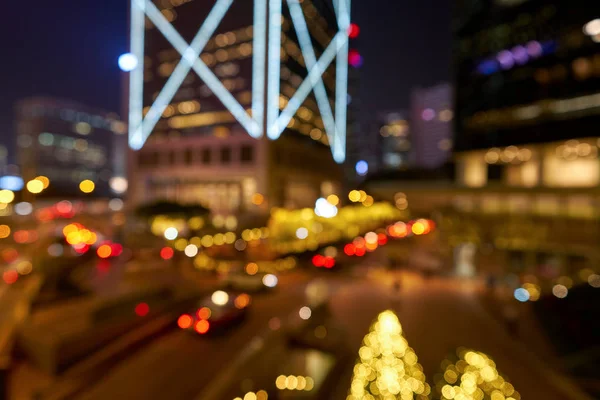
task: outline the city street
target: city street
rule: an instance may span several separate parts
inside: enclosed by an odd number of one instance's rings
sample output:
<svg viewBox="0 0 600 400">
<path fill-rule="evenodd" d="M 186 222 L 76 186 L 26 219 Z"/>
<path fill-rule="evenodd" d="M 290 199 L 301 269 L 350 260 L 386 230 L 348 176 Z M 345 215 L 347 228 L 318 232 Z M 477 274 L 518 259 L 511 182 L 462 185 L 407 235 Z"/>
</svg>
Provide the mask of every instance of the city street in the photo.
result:
<svg viewBox="0 0 600 400">
<path fill-rule="evenodd" d="M 458 347 L 463 346 L 485 352 L 497 362 L 499 371 L 505 374 L 525 398 L 564 399 L 583 397 L 570 396 L 568 383 L 555 376 L 521 344 L 507 334 L 505 327 L 489 316 L 482 307 L 478 297 L 483 287 L 476 281 L 459 281 L 447 278 L 431 278 L 427 280 L 414 273 L 392 273 L 377 269 L 361 269 L 365 276 L 353 276 L 334 274 L 325 275 L 332 295 L 330 303 L 334 319 L 347 330 L 348 343 L 355 355 L 371 323 L 378 313 L 390 308 L 398 314 L 409 344 L 415 349 L 429 381 L 439 372 L 440 362 Z M 276 292 L 257 294 L 253 299 L 251 313 L 244 323 L 221 336 L 204 337 L 174 328 L 155 338 L 141 349 L 127 354 L 123 360 L 101 374 L 102 378 L 89 382 L 78 398 L 84 399 L 129 398 L 159 399 L 169 392 L 169 399 L 187 399 L 217 390 L 214 386 L 237 379 L 231 366 L 237 363 L 255 337 L 265 337 L 272 319 L 277 317 L 280 326 L 285 326 L 290 318 L 296 318 L 299 308 L 307 304 L 305 293 L 306 284 L 311 279 L 307 273 L 293 273 L 283 277 Z M 15 375 L 17 383 L 32 372 L 23 366 Z M 392 287 L 393 282 L 401 279 L 402 284 L 399 295 Z M 350 385 L 340 377 L 339 387 Z M 39 382 L 46 381 L 40 377 Z"/>
</svg>

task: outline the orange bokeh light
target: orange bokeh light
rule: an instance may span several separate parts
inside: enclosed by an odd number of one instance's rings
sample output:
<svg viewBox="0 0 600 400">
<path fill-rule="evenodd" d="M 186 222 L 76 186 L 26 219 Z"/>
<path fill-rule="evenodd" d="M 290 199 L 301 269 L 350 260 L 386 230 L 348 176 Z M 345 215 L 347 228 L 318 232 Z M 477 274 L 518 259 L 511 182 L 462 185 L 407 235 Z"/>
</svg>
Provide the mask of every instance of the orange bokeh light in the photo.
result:
<svg viewBox="0 0 600 400">
<path fill-rule="evenodd" d="M 234 303 L 235 307 L 239 309 L 242 309 L 246 307 L 250 304 L 250 296 L 247 294 L 241 294 L 235 299 Z"/>
<path fill-rule="evenodd" d="M 197 314 L 198 318 L 203 320 L 207 320 L 211 317 L 212 313 L 210 309 L 211 308 L 205 307 L 198 309 Z"/>
<path fill-rule="evenodd" d="M 97 250 L 97 255 L 101 258 L 108 258 L 111 256 L 112 250 L 110 245 L 104 244 L 105 245 L 101 245 Z"/>
<path fill-rule="evenodd" d="M 203 334 L 209 331 L 210 323 L 206 320 L 199 320 L 195 325 L 195 329 L 199 334 Z"/>
<path fill-rule="evenodd" d="M 185 315 L 181 315 L 178 319 L 178 326 L 182 329 L 187 329 L 190 327 L 191 327 L 193 321 L 191 316 L 184 314 Z"/>
</svg>

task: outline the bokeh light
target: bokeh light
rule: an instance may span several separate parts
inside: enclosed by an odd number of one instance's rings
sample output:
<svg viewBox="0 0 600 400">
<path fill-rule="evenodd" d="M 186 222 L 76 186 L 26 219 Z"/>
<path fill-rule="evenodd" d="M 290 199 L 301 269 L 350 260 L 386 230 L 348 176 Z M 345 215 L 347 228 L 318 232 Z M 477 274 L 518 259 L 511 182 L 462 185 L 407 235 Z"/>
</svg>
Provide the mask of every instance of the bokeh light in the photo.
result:
<svg viewBox="0 0 600 400">
<path fill-rule="evenodd" d="M 34 179 L 27 182 L 26 187 L 29 192 L 33 194 L 38 194 L 42 192 L 44 188 L 44 186 L 42 182 Z"/>
<path fill-rule="evenodd" d="M 79 190 L 80 188 L 81 192 L 88 194 L 93 192 L 95 189 L 95 184 L 93 181 L 89 180 L 82 180 L 79 185 Z"/>
</svg>

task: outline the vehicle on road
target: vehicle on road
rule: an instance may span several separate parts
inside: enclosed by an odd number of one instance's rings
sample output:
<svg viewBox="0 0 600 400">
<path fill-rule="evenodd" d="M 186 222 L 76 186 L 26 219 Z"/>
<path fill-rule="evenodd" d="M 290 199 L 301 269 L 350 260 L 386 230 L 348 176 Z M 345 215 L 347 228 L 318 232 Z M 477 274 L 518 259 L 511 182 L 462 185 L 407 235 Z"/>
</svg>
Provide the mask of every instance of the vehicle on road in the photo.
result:
<svg viewBox="0 0 600 400">
<path fill-rule="evenodd" d="M 185 330 L 201 335 L 224 331 L 242 322 L 246 317 L 251 301 L 251 297 L 245 293 L 237 293 L 218 290 L 197 303 L 197 306 L 189 312 L 179 316 L 177 323 L 180 329 Z"/>
</svg>

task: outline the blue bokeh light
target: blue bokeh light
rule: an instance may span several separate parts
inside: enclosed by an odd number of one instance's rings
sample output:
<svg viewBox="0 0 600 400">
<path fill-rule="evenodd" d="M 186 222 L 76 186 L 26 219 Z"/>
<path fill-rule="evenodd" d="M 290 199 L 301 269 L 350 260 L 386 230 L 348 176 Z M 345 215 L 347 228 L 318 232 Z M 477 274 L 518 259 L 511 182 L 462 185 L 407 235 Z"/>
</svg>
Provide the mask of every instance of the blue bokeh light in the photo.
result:
<svg viewBox="0 0 600 400">
<path fill-rule="evenodd" d="M 17 176 L 2 176 L 4 177 L 0 177 L 0 189 L 2 189 L 14 191 L 18 191 L 22 189 L 24 185 L 24 182 L 22 178 Z"/>
<path fill-rule="evenodd" d="M 520 302 L 525 302 L 529 300 L 530 296 L 529 292 L 526 289 L 522 288 L 517 288 L 514 292 L 514 298 Z"/>
<path fill-rule="evenodd" d="M 361 160 L 357 162 L 355 168 L 357 174 L 361 176 L 367 175 L 369 167 L 367 162 L 363 160 Z"/>
<path fill-rule="evenodd" d="M 121 70 L 125 72 L 130 72 L 134 70 L 138 65 L 138 60 L 136 56 L 134 54 L 130 53 L 125 53 L 120 56 L 118 60 L 118 64 Z"/>
</svg>

